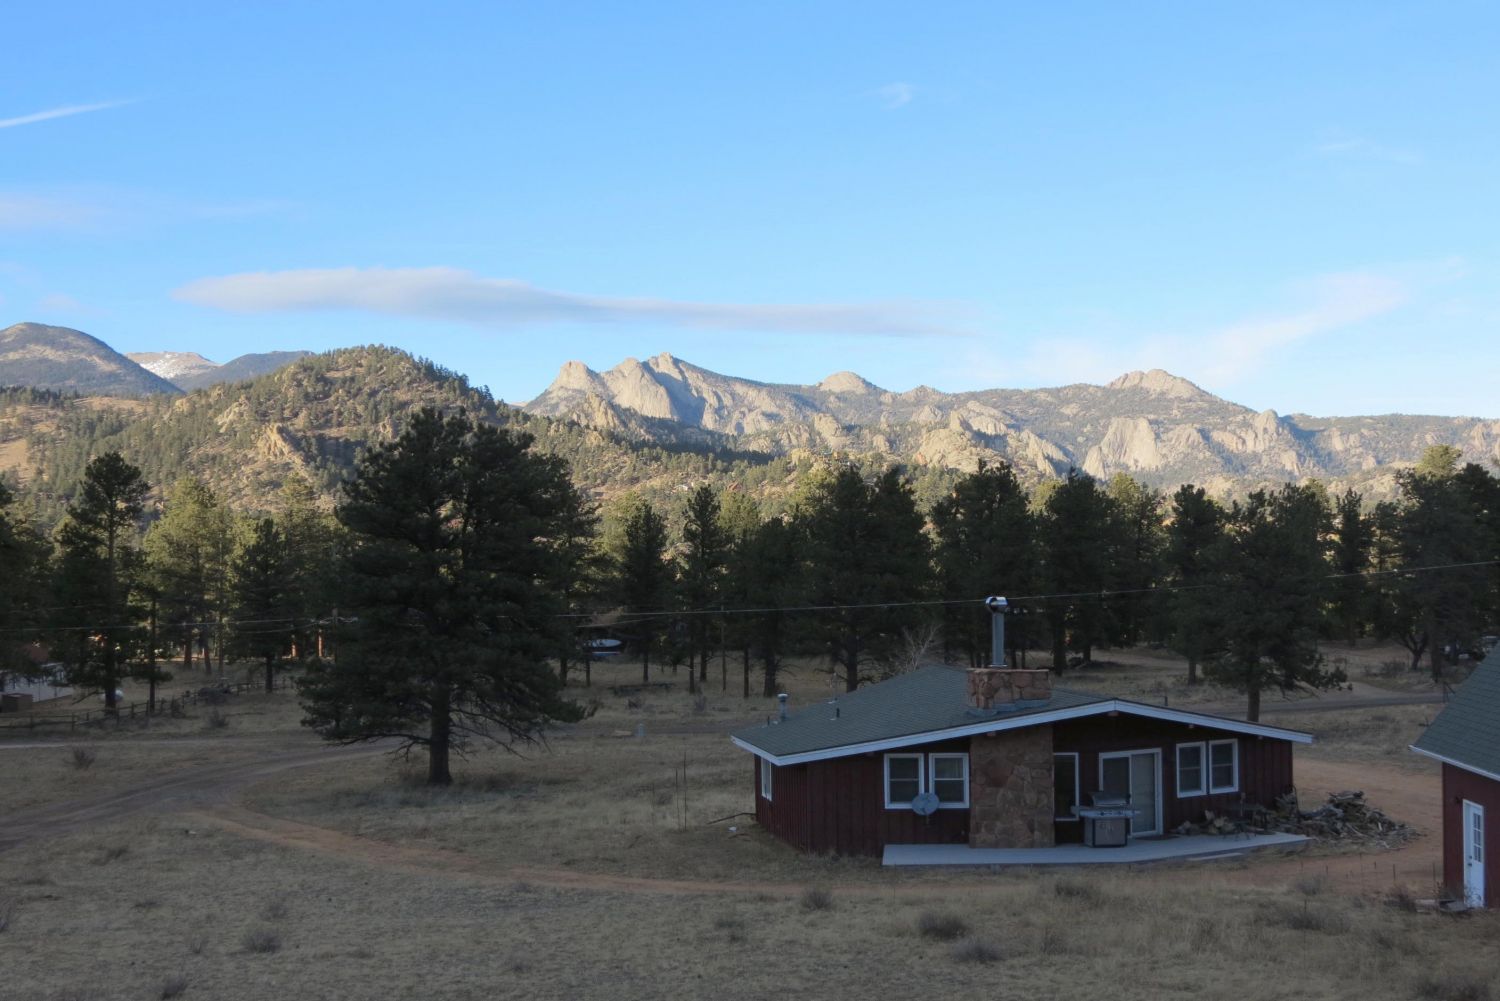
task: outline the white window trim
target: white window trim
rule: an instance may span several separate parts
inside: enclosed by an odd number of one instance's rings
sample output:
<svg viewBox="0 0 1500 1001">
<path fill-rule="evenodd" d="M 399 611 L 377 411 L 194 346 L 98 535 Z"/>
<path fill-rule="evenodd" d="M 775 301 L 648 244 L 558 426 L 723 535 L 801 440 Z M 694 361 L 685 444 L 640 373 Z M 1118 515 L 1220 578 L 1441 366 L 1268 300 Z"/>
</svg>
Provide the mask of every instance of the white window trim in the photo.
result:
<svg viewBox="0 0 1500 1001">
<path fill-rule="evenodd" d="M 1238 792 L 1240 787 L 1239 750 L 1239 741 L 1235 739 L 1209 741 L 1205 766 L 1207 771 L 1206 780 L 1211 794 Z M 1218 786 L 1213 784 L 1213 774 L 1212 751 L 1213 747 L 1227 745 L 1232 746 L 1233 783 L 1227 786 Z"/>
<path fill-rule="evenodd" d="M 1210 780 L 1209 771 L 1209 752 L 1206 742 L 1188 742 L 1176 744 L 1175 763 L 1175 780 L 1176 796 L 1180 799 L 1206 795 L 1209 789 Z M 1195 789 L 1185 789 L 1182 784 L 1182 751 L 1187 748 L 1196 748 L 1199 754 L 1199 786 Z"/>
<path fill-rule="evenodd" d="M 773 802 L 774 780 L 774 764 L 766 758 L 760 758 L 760 792 L 763 799 L 768 802 Z"/>
<path fill-rule="evenodd" d="M 1075 810 L 1081 805 L 1081 762 L 1079 752 L 1054 752 L 1054 759 L 1061 757 L 1071 757 L 1073 761 L 1074 786 L 1073 793 L 1073 801 Z M 1068 816 L 1054 816 L 1054 822 L 1079 822 L 1082 818 L 1075 813 Z"/>
<path fill-rule="evenodd" d="M 917 769 L 916 780 L 918 784 L 918 795 L 926 791 L 926 770 L 923 753 L 886 753 L 884 757 L 883 765 L 884 771 L 883 796 L 885 809 L 909 809 L 912 801 L 894 802 L 890 799 L 890 786 L 891 782 L 890 765 L 892 759 L 915 759 L 917 763 Z"/>
<path fill-rule="evenodd" d="M 938 809 L 967 809 L 970 804 L 969 755 L 965 752 L 935 752 L 927 754 L 927 789 L 936 792 L 936 762 L 941 759 L 961 759 L 962 765 L 963 798 L 961 802 L 940 802 Z"/>
</svg>

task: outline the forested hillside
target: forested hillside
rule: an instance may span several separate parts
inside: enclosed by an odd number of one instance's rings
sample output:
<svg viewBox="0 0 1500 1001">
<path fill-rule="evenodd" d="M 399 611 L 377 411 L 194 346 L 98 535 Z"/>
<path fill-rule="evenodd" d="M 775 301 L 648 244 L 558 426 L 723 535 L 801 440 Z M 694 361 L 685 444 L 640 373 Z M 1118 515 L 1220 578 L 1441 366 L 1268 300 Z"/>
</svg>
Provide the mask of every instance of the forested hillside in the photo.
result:
<svg viewBox="0 0 1500 1001">
<path fill-rule="evenodd" d="M 234 508 L 265 510 L 288 478 L 304 477 L 329 503 L 363 448 L 396 436 L 408 415 L 421 406 L 464 411 L 491 423 L 522 427 L 537 438 L 540 449 L 566 458 L 580 487 L 603 500 L 634 490 L 658 500 L 705 482 L 750 493 L 776 511 L 795 488 L 801 473 L 822 460 L 807 452 L 777 455 L 733 449 L 731 440 L 708 432 L 679 430 L 631 413 L 612 430 L 529 414 L 496 402 L 461 375 L 388 347 L 361 347 L 312 356 L 249 382 L 218 385 L 183 396 L 136 399 L 80 398 L 70 394 L 29 389 L 0 389 L 0 470 L 34 506 L 40 523 L 54 524 L 91 456 L 115 449 L 140 467 L 157 494 L 185 474 L 198 476 Z M 936 498 L 951 476 L 934 469 L 919 479 L 920 494 Z"/>
</svg>

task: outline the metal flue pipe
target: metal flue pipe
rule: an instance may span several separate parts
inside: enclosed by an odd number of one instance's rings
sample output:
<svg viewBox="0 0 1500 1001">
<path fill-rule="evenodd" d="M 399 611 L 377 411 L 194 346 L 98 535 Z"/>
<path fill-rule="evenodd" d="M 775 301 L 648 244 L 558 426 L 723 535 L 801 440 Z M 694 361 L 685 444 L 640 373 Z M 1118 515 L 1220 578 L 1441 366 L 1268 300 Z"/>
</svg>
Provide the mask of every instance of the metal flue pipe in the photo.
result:
<svg viewBox="0 0 1500 1001">
<path fill-rule="evenodd" d="M 1008 608 L 1008 600 L 1002 596 L 991 596 L 985 599 L 985 604 L 992 614 L 992 636 L 991 667 L 1002 668 L 1006 666 L 1005 629 L 1005 615 Z"/>
</svg>

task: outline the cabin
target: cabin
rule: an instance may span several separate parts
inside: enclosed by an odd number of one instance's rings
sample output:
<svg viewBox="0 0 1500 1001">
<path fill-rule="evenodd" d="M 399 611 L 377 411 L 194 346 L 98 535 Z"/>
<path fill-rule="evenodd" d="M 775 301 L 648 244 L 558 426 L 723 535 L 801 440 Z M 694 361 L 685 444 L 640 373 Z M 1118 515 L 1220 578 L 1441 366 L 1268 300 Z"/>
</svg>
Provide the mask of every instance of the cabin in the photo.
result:
<svg viewBox="0 0 1500 1001">
<path fill-rule="evenodd" d="M 1129 840 L 1161 838 L 1185 822 L 1269 808 L 1293 787 L 1293 745 L 1313 740 L 1305 733 L 1211 715 L 1052 687 L 1047 670 L 928 668 L 790 712 L 784 707 L 777 717 L 731 735 L 732 742 L 754 756 L 755 815 L 760 826 L 804 852 L 881 856 L 888 846 L 940 844 L 1007 849 L 1048 848 L 1061 844 L 1120 845 Z"/>
<path fill-rule="evenodd" d="M 1491 652 L 1475 669 L 1410 750 L 1441 762 L 1443 883 L 1448 892 L 1473 907 L 1495 906 L 1500 900 L 1500 865 L 1486 863 L 1500 852 L 1500 652 Z"/>
</svg>

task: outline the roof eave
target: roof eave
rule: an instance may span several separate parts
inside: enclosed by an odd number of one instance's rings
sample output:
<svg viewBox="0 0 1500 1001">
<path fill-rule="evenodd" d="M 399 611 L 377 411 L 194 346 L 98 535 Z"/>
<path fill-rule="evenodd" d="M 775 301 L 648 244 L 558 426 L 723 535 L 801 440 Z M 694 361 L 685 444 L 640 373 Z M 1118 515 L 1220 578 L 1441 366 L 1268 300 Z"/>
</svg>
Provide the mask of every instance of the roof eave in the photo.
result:
<svg viewBox="0 0 1500 1001">
<path fill-rule="evenodd" d="M 1434 752 L 1414 745 L 1408 745 L 1409 750 L 1417 754 L 1500 783 L 1500 773 L 1492 772 Z"/>
<path fill-rule="evenodd" d="M 1190 724 L 1207 726 L 1243 734 L 1306 744 L 1314 743 L 1311 734 L 1216 716 L 1147 705 L 1126 700 L 1113 699 L 1062 709 L 1032 713 L 1009 719 L 992 719 L 979 723 L 788 754 L 777 755 L 735 735 L 730 738 L 734 744 L 775 765 L 791 765 L 936 742 L 984 733 L 1016 729 L 1116 712 Z"/>
</svg>

